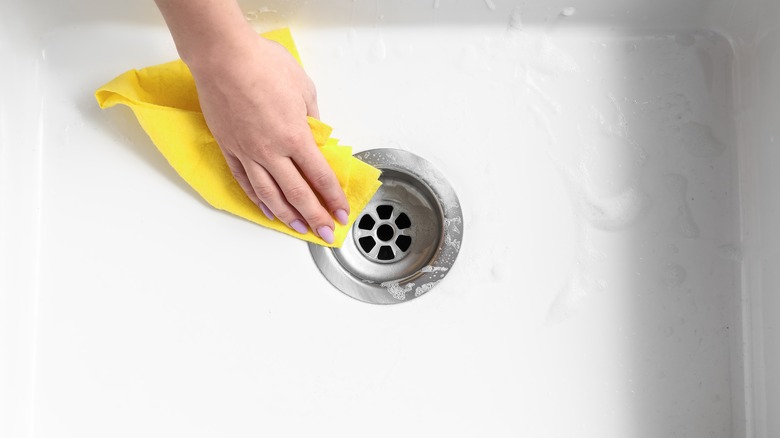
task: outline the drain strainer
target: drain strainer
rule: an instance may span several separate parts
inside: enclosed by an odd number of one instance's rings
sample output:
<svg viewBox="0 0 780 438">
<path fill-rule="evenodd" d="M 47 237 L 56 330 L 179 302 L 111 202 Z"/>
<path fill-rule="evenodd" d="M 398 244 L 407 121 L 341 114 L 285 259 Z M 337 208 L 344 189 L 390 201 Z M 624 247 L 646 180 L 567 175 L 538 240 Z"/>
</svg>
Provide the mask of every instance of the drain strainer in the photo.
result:
<svg viewBox="0 0 780 438">
<path fill-rule="evenodd" d="M 345 294 L 362 301 L 379 304 L 396 304 L 421 296 L 440 283 L 452 267 L 459 251 L 463 233 L 462 210 L 456 194 L 443 176 L 431 163 L 411 153 L 396 149 L 377 149 L 357 153 L 355 157 L 382 170 L 382 185 L 356 221 L 342 247 L 335 249 L 309 244 L 310 251 L 319 269 L 330 282 Z"/>
</svg>

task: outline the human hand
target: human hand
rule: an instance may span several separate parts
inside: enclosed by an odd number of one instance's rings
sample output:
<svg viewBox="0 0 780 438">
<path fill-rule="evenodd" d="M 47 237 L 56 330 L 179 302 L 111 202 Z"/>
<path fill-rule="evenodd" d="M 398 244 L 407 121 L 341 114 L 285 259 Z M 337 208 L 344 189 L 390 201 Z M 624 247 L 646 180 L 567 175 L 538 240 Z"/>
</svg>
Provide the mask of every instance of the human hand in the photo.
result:
<svg viewBox="0 0 780 438">
<path fill-rule="evenodd" d="M 188 65 L 195 80 L 204 117 L 237 181 L 252 201 L 272 220 L 275 216 L 300 234 L 308 232 L 307 225 L 328 244 L 334 241 L 334 217 L 342 224 L 348 223 L 349 205 L 334 173 L 315 143 L 307 121 L 307 116 L 319 118 L 315 86 L 290 53 L 278 43 L 259 37 L 244 20 L 234 0 L 207 1 L 203 0 L 157 0 L 158 4 L 171 30 L 182 58 Z"/>
<path fill-rule="evenodd" d="M 306 117 L 319 118 L 314 84 L 291 55 L 280 45 L 259 36 L 246 40 L 246 47 L 237 53 L 224 53 L 202 64 L 193 64 L 191 69 L 195 78 L 202 110 L 208 125 L 219 145 L 235 178 L 253 202 L 258 205 L 269 218 L 277 217 L 299 233 L 307 233 L 306 224 L 328 243 L 332 243 L 334 226 L 331 214 L 344 224 L 348 221 L 349 205 L 334 173 L 314 142 Z"/>
</svg>

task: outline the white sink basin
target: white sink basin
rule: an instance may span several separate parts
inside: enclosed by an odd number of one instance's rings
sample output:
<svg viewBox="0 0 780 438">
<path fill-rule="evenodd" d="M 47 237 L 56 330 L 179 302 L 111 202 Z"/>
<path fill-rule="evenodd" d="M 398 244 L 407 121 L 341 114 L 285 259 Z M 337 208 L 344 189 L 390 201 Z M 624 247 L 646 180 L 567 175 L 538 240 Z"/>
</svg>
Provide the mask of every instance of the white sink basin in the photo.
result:
<svg viewBox="0 0 780 438">
<path fill-rule="evenodd" d="M 414 302 L 391 306 L 368 305 L 345 296 L 320 275 L 305 244 L 208 207 L 168 166 L 125 107 L 100 111 L 91 93 L 120 72 L 172 60 L 177 52 L 152 2 L 62 0 L 0 1 L 0 377 L 0 437 L 274 436 L 619 437 L 780 437 L 780 340 L 775 323 L 780 314 L 780 194 L 780 122 L 780 4 L 774 0 L 557 1 L 527 0 L 246 1 L 242 4 L 258 30 L 290 25 L 309 74 L 317 84 L 323 120 L 335 127 L 334 135 L 357 150 L 401 147 L 427 159 L 448 176 L 462 203 L 465 233 L 458 261 L 442 284 Z"/>
</svg>

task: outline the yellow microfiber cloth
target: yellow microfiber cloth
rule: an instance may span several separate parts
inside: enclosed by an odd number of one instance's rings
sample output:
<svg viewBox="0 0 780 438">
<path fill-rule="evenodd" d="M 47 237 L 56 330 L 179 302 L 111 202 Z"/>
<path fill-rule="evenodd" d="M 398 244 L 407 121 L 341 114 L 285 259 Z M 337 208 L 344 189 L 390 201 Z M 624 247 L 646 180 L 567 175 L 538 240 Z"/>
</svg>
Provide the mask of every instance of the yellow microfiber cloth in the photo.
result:
<svg viewBox="0 0 780 438">
<path fill-rule="evenodd" d="M 218 145 L 209 130 L 200 108 L 194 80 L 187 66 L 180 60 L 124 73 L 97 90 L 95 95 L 101 109 L 123 104 L 132 109 L 140 124 L 160 151 L 181 177 L 215 208 L 227 211 L 261 225 L 316 244 L 333 247 L 341 247 L 349 229 L 381 184 L 379 180 L 380 171 L 352 156 L 352 148 L 338 144 L 338 140 L 331 138 L 331 127 L 313 118 L 308 120 L 315 142 L 334 171 L 350 205 L 349 223 L 345 227 L 335 222 L 334 243 L 329 245 L 310 231 L 304 235 L 298 233 L 277 219 L 269 220 L 247 196 L 232 175 Z M 300 62 L 300 58 L 288 28 L 261 34 L 283 45 Z"/>
</svg>

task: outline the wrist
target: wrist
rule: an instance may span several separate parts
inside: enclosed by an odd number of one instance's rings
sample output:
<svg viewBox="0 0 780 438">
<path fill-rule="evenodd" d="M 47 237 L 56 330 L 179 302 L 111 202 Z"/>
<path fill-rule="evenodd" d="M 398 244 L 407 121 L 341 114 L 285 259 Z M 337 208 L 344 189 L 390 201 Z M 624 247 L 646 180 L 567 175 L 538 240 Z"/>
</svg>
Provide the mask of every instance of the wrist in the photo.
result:
<svg viewBox="0 0 780 438">
<path fill-rule="evenodd" d="M 185 63 L 193 69 L 218 63 L 227 56 L 237 56 L 250 45 L 253 38 L 257 36 L 245 18 L 236 0 L 155 0 L 168 26 L 180 56 Z"/>
<path fill-rule="evenodd" d="M 221 29 L 216 32 L 200 35 L 181 44 L 177 44 L 177 49 L 180 57 L 191 70 L 196 71 L 207 70 L 217 67 L 223 66 L 226 60 L 240 59 L 242 55 L 249 52 L 254 41 L 258 36 L 248 24 L 239 28 Z"/>
</svg>

